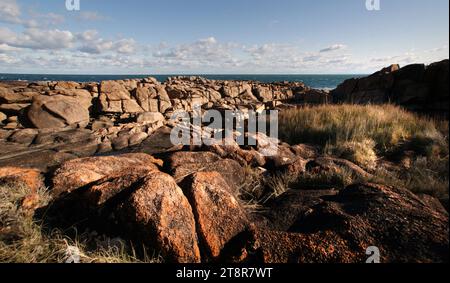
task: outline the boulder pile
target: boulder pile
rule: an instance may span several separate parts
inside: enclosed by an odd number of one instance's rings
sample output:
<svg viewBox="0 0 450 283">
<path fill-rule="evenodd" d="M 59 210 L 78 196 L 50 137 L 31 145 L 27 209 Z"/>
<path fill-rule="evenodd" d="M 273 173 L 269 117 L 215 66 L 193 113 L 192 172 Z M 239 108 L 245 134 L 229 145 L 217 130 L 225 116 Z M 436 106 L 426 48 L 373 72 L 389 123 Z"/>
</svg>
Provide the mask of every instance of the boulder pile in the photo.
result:
<svg viewBox="0 0 450 283">
<path fill-rule="evenodd" d="M 200 152 L 172 152 L 160 160 L 143 153 L 133 153 L 111 156 L 88 157 L 65 162 L 45 176 L 54 200 L 49 206 L 42 209 L 55 225 L 64 229 L 77 223 L 78 230 L 86 229 L 133 242 L 137 246 L 145 246 L 150 251 L 162 255 L 167 262 L 193 263 L 203 262 L 276 263 L 302 263 L 365 262 L 367 249 L 374 246 L 380 249 L 382 262 L 448 262 L 449 228 L 448 213 L 437 200 L 430 197 L 417 196 L 405 189 L 368 183 L 354 184 L 342 190 L 326 189 L 296 188 L 270 200 L 259 212 L 248 208 L 241 195 L 241 188 L 247 179 L 228 177 L 230 163 L 215 154 Z M 35 185 L 42 181 L 42 176 L 34 170 L 5 168 L 0 171 L 0 183 L 21 182 L 30 188 L 30 196 L 34 194 Z M 194 165 L 192 171 L 180 176 L 177 168 L 188 162 Z M 245 168 L 235 163 L 233 172 L 237 175 L 245 172 Z M 306 165 L 300 170 L 309 170 Z M 304 159 L 297 155 L 297 160 Z"/>
</svg>

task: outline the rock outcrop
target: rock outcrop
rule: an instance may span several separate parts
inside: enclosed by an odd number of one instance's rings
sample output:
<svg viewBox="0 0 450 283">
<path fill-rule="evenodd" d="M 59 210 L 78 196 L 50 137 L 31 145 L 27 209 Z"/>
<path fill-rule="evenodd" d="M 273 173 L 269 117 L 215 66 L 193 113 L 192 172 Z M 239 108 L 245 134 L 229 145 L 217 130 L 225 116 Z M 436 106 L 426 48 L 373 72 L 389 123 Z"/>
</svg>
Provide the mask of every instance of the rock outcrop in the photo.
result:
<svg viewBox="0 0 450 283">
<path fill-rule="evenodd" d="M 290 145 L 260 133 L 249 132 L 242 136 L 249 144 L 242 146 L 226 137 L 227 143 L 208 145 L 173 145 L 169 137 L 177 122 L 169 119 L 176 110 L 192 111 L 198 105 L 205 109 L 257 111 L 302 105 L 330 103 L 383 103 L 391 101 L 416 111 L 439 115 L 448 112 L 448 60 L 430 65 L 390 66 L 368 77 L 346 81 L 332 92 L 311 89 L 300 83 L 283 82 L 268 84 L 250 81 L 220 81 L 194 77 L 175 77 L 161 83 L 152 78 L 92 83 L 62 82 L 0 82 L 0 185 L 2 189 L 19 185 L 27 190 L 28 195 L 19 205 L 34 213 L 40 190 L 47 186 L 53 200 L 43 209 L 48 227 L 65 229 L 73 226 L 80 231 L 92 231 L 110 237 L 120 237 L 134 246 L 163 257 L 167 262 L 190 263 L 208 262 L 271 263 L 306 263 L 365 262 L 367 247 L 379 247 L 382 262 L 448 262 L 449 232 L 448 213 L 439 200 L 430 196 L 416 195 L 406 189 L 365 182 L 376 179 L 371 173 L 347 160 L 321 155 L 322 149 L 303 144 Z M 345 171 L 351 177 L 352 185 L 334 180 L 333 176 Z M 310 184 L 309 178 L 329 178 L 322 184 Z M 187 125 L 195 131 L 210 129 L 205 126 Z"/>
<path fill-rule="evenodd" d="M 239 243 L 229 255 L 231 260 L 271 263 L 364 263 L 367 259 L 366 251 L 370 247 L 377 247 L 380 251 L 380 259 L 382 263 L 425 262 L 448 262 L 448 213 L 429 205 L 407 190 L 403 189 L 372 184 L 359 184 L 350 186 L 341 192 L 325 191 L 312 191 L 294 192 L 274 201 L 271 205 L 274 209 L 269 212 L 269 223 L 265 226 L 261 224 L 254 226 L 239 239 Z"/>
<path fill-rule="evenodd" d="M 448 117 L 449 109 L 449 59 L 426 66 L 422 64 L 409 65 L 401 68 L 397 65 L 393 65 L 365 78 L 355 79 L 351 79 L 344 82 L 331 92 L 334 103 L 344 103 L 367 104 L 369 103 L 380 104 L 391 102 L 405 107 L 410 110 L 436 115 Z"/>
<path fill-rule="evenodd" d="M 194 263 L 198 262 L 303 263 L 365 262 L 367 248 L 373 246 L 379 248 L 382 262 L 448 262 L 449 231 L 448 213 L 437 200 L 431 197 L 417 196 L 405 189 L 368 183 L 351 185 L 340 191 L 332 189 L 322 190 L 312 190 L 297 188 L 265 202 L 259 213 L 245 208 L 233 180 L 217 172 L 205 171 L 199 166 L 177 183 L 171 167 L 190 161 L 219 162 L 223 159 L 215 155 L 193 154 L 181 157 L 165 157 L 166 163 L 142 153 L 78 159 L 64 163 L 50 175 L 50 188 L 54 196 L 53 202 L 44 210 L 54 225 L 64 228 L 76 224 L 81 229 L 89 228 L 108 235 L 121 237 L 162 255 L 169 262 Z M 0 172 L 0 180 L 16 179 L 31 187 L 41 186 L 40 171 L 11 168 L 2 168 Z"/>
</svg>

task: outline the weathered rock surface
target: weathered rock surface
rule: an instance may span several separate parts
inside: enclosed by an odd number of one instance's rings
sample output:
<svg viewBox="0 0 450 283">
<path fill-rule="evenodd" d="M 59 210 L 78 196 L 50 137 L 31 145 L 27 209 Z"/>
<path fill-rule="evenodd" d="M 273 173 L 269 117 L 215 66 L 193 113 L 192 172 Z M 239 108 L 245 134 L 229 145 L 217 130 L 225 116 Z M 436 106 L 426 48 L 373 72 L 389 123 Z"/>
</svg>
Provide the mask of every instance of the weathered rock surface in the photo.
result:
<svg viewBox="0 0 450 283">
<path fill-rule="evenodd" d="M 34 100 L 28 112 L 28 118 L 35 127 L 40 129 L 49 128 L 64 128 L 70 126 L 84 128 L 89 122 L 89 110 L 81 105 L 76 98 L 71 98 L 63 96 L 56 96 L 48 98 L 44 96 L 34 99 Z"/>
<path fill-rule="evenodd" d="M 161 113 L 157 112 L 147 112 L 140 114 L 137 118 L 137 122 L 140 123 L 144 122 L 153 123 L 164 122 L 165 118 L 164 117 Z"/>
<path fill-rule="evenodd" d="M 299 184 L 277 197 L 259 204 L 261 209 L 255 212 L 239 199 L 250 185 L 264 195 L 269 184 L 252 179 L 253 175 L 266 178 L 281 172 L 297 176 L 343 170 L 362 180 L 372 179 L 372 175 L 348 160 L 319 156 L 320 149 L 310 145 L 289 145 L 260 134 L 247 133 L 245 137 L 256 142 L 242 147 L 235 142 L 224 145 L 196 146 L 173 145 L 170 140 L 172 121 L 166 120 L 177 110 L 192 111 L 197 104 L 204 109 L 233 109 L 262 111 L 297 106 L 284 103 L 317 104 L 334 102 L 369 103 L 383 103 L 390 100 L 414 110 L 436 113 L 449 110 L 441 105 L 448 100 L 448 60 L 430 65 L 390 66 L 369 77 L 346 81 L 333 92 L 313 90 L 300 83 L 271 83 L 209 80 L 197 77 L 175 77 L 161 83 L 152 78 L 94 83 L 59 82 L 0 82 L 0 167 L 0 183 L 14 184 L 20 183 L 30 188 L 30 197 L 24 200 L 22 206 L 34 210 L 36 190 L 44 185 L 42 176 L 46 176 L 54 201 L 48 209 L 70 228 L 75 222 L 82 232 L 85 227 L 112 236 L 119 236 L 164 257 L 169 262 L 204 262 L 228 260 L 240 262 L 363 262 L 367 259 L 366 248 L 370 246 L 380 247 L 382 262 L 448 262 L 448 213 L 437 199 L 423 195 L 417 196 L 403 189 L 371 184 L 353 185 L 339 191 L 334 189 L 336 184 L 308 188 Z"/>
<path fill-rule="evenodd" d="M 306 190 L 301 189 L 297 190 L 293 190 L 289 191 L 277 198 L 267 204 L 268 210 L 262 213 L 266 219 L 265 225 L 268 229 L 280 231 L 289 231 L 294 224 L 299 220 L 311 213 L 312 207 L 313 207 L 324 202 L 327 196 L 332 196 L 338 194 L 338 191 L 334 190 Z"/>
<path fill-rule="evenodd" d="M 8 118 L 5 113 L 0 112 L 0 123 L 1 123 L 7 119 Z"/>
<path fill-rule="evenodd" d="M 319 171 L 338 172 L 339 168 L 343 168 L 349 172 L 350 172 L 356 177 L 363 179 L 371 179 L 373 176 L 357 165 L 347 160 L 343 159 L 336 158 L 330 157 L 320 157 L 311 161 L 306 164 L 306 169 L 309 171 L 321 172 Z"/>
<path fill-rule="evenodd" d="M 160 252 L 170 261 L 176 262 L 223 261 L 282 263 L 291 262 L 312 262 L 316 263 L 343 262 L 364 262 L 367 258 L 366 249 L 372 245 L 380 249 L 382 262 L 448 262 L 448 214 L 436 200 L 430 197 L 417 196 L 405 189 L 369 184 L 352 185 L 342 190 L 305 190 L 301 188 L 287 192 L 265 204 L 262 212 L 256 214 L 243 208 L 239 200 L 234 181 L 217 172 L 211 172 L 195 165 L 199 162 L 209 168 L 222 159 L 215 154 L 202 152 L 180 152 L 169 155 L 166 165 L 146 154 L 130 154 L 74 160 L 63 165 L 53 173 L 53 188 L 57 200 L 61 199 L 60 206 L 54 210 L 66 221 L 78 221 L 86 218 L 96 229 L 122 236 Z M 155 164 L 167 170 L 186 164 L 194 164 L 195 171 L 177 183 L 173 177 L 161 172 Z"/>
<path fill-rule="evenodd" d="M 227 259 L 233 261 L 276 263 L 363 263 L 367 260 L 366 249 L 374 246 L 380 249 L 381 263 L 424 262 L 448 262 L 448 224 L 448 213 L 440 209 L 436 209 L 407 190 L 372 184 L 351 185 L 341 192 L 331 191 L 316 191 L 294 192 L 284 196 L 272 204 L 275 209 L 268 214 L 269 221 L 262 224 L 258 223 L 241 236 L 233 250 L 229 251 Z"/>
<path fill-rule="evenodd" d="M 116 214 L 126 230 L 135 235 L 145 243 L 152 245 L 156 250 L 160 250 L 167 259 L 174 262 L 183 263 L 195 263 L 200 262 L 200 252 L 197 244 L 198 240 L 196 235 L 194 215 L 188 201 L 181 190 L 177 185 L 173 178 L 166 174 L 159 172 L 153 172 L 142 181 L 142 185 L 125 200 L 118 208 Z"/>
<path fill-rule="evenodd" d="M 25 186 L 27 190 L 27 194 L 21 201 L 20 205 L 23 209 L 32 211 L 37 208 L 40 199 L 39 197 L 38 190 L 44 188 L 44 180 L 42 175 L 40 171 L 35 169 L 28 169 L 12 167 L 0 167 L 0 185 L 6 185 L 5 189 L 13 189 L 18 186 Z"/>
<path fill-rule="evenodd" d="M 222 175 L 224 179 L 228 180 L 236 191 L 245 181 L 245 174 L 243 168 L 236 161 L 229 159 L 223 159 L 211 152 L 177 152 L 172 154 L 168 160 L 168 166 L 170 167 L 174 177 L 177 181 L 181 181 L 190 174 L 197 172 L 206 172 L 217 171 Z"/>
<path fill-rule="evenodd" d="M 52 194 L 56 196 L 66 192 L 70 192 L 76 189 L 99 180 L 108 176 L 116 174 L 125 170 L 139 170 L 143 168 L 149 171 L 157 170 L 157 165 L 159 161 L 148 155 L 144 154 L 125 154 L 127 155 L 115 156 L 94 157 L 74 160 L 65 163 L 54 172 L 54 176 L 52 179 Z"/>
<path fill-rule="evenodd" d="M 208 256 L 215 258 L 219 256 L 221 251 L 228 242 L 244 230 L 248 224 L 247 215 L 237 199 L 235 197 L 236 192 L 229 186 L 219 173 L 215 172 L 200 172 L 186 178 L 183 182 L 184 189 L 192 206 L 197 223 L 197 231 L 207 250 Z"/>
<path fill-rule="evenodd" d="M 368 246 L 375 246 L 379 248 L 382 256 L 382 262 L 437 262 L 448 261 L 448 233 L 449 229 L 448 214 L 434 209 L 408 190 L 372 184 L 351 185 L 335 196 L 330 196 L 323 202 L 313 207 L 311 213 L 301 218 L 290 228 L 290 232 L 313 234 L 320 233 L 320 231 L 331 231 L 337 236 L 356 246 L 348 250 L 353 251 L 355 258 L 362 257 Z M 334 248 L 337 253 L 344 252 Z"/>
<path fill-rule="evenodd" d="M 32 193 L 36 193 L 38 189 L 45 187 L 44 186 L 43 179 L 39 170 L 13 167 L 0 167 L 0 183 L 21 183 L 25 185 L 29 188 Z"/>
<path fill-rule="evenodd" d="M 200 262 L 200 256 L 193 212 L 187 199 L 172 177 L 159 171 L 153 162 L 162 164 L 148 155 L 142 154 L 126 154 L 111 158 L 107 157 L 95 157 L 64 164 L 55 174 L 53 181 L 57 189 L 62 177 L 71 182 L 66 184 L 68 189 L 64 188 L 65 194 L 56 198 L 56 202 L 50 207 L 49 214 L 61 218 L 65 226 L 83 220 L 85 227 L 90 227 L 106 232 L 114 233 L 143 244 L 157 253 L 161 253 L 167 261 L 181 263 L 193 263 Z"/>
</svg>

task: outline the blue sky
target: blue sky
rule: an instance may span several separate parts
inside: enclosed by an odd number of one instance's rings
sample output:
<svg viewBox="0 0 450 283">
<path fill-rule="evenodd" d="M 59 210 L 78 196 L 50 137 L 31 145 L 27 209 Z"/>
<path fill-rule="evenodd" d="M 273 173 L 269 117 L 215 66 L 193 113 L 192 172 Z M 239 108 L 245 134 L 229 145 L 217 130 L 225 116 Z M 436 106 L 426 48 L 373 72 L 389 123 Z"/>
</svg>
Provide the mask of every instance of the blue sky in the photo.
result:
<svg viewBox="0 0 450 283">
<path fill-rule="evenodd" d="M 448 58 L 449 50 L 449 0 L 380 0 L 381 11 L 367 11 L 366 0 L 189 0 L 158 1 L 154 0 L 80 0 L 81 7 L 80 11 L 67 11 L 66 0 L 0 0 L 0 72 L 86 74 L 121 74 L 252 73 L 310 74 L 331 73 L 370 73 L 392 63 L 407 64 L 417 62 L 427 63 Z"/>
</svg>

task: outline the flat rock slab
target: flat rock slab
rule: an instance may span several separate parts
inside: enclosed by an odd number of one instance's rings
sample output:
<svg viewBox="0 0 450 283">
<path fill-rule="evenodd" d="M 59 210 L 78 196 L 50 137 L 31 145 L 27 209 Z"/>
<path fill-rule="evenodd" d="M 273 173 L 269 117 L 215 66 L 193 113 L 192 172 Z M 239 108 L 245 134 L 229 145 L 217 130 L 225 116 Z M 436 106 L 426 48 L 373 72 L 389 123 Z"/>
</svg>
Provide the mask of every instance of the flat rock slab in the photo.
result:
<svg viewBox="0 0 450 283">
<path fill-rule="evenodd" d="M 149 170 L 157 170 L 157 166 L 154 164 L 159 162 L 150 155 L 137 153 L 135 154 L 127 154 L 116 156 L 111 156 L 93 157 L 78 159 L 64 163 L 53 173 L 52 184 L 52 194 L 56 196 L 65 192 L 69 192 L 93 182 L 95 182 L 110 175 L 114 175 L 125 170 L 134 170 L 137 168 L 146 168 Z"/>
</svg>

